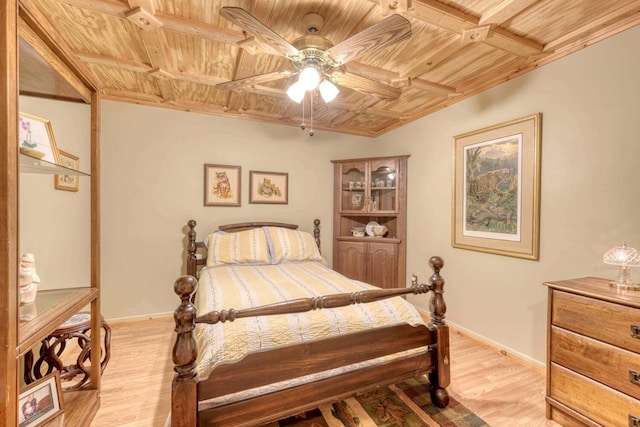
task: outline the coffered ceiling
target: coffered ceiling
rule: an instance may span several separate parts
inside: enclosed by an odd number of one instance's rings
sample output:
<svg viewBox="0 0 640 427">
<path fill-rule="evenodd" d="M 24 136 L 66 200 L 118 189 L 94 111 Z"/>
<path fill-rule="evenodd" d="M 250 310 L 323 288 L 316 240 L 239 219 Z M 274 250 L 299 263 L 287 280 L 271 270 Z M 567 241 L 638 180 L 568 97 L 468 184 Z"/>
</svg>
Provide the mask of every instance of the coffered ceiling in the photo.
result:
<svg viewBox="0 0 640 427">
<path fill-rule="evenodd" d="M 373 137 L 380 135 L 634 26 L 640 22 L 640 0 L 226 0 L 21 0 L 66 54 L 95 84 L 106 99 L 296 126 L 309 125 L 313 113 L 313 128 Z M 346 62 L 334 64 L 330 77 L 341 91 L 334 100 L 326 104 L 318 94 L 305 96 L 304 108 L 287 97 L 287 88 L 296 81 L 298 69 L 287 54 L 290 45 L 301 47 L 298 39 L 308 33 L 309 24 L 303 17 L 311 12 L 322 17 L 314 35 L 322 38 L 325 48 L 353 53 Z M 35 84 L 38 79 L 30 65 L 21 61 L 21 90 L 25 93 L 47 93 Z M 404 31 L 405 19 L 410 33 L 384 44 L 396 24 Z M 220 14 L 222 7 L 233 7 L 235 21 Z M 395 13 L 404 18 L 381 22 Z M 66 93 L 48 93 L 69 99 L 75 97 Z M 22 42 L 20 54 L 29 50 Z M 224 83 L 240 79 L 240 85 Z"/>
</svg>

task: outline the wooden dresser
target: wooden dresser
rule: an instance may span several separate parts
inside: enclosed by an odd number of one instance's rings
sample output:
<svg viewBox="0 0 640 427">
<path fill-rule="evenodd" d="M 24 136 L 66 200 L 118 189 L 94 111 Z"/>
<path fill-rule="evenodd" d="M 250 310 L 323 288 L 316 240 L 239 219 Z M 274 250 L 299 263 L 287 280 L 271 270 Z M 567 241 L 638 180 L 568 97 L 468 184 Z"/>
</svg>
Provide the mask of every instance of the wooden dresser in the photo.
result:
<svg viewBox="0 0 640 427">
<path fill-rule="evenodd" d="M 593 426 L 640 427 L 640 291 L 621 291 L 609 285 L 609 280 L 590 277 L 545 283 L 548 288 L 547 382 L 546 393 L 546 416 L 565 426 Z"/>
</svg>

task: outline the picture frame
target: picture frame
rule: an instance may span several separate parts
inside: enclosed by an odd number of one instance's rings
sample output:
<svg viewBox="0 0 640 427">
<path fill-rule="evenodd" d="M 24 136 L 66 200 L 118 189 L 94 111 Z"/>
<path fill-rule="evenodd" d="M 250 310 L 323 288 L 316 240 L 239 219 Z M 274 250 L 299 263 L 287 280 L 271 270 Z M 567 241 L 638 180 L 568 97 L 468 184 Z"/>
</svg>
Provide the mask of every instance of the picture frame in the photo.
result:
<svg viewBox="0 0 640 427">
<path fill-rule="evenodd" d="M 56 174 L 54 177 L 54 188 L 59 190 L 76 192 L 79 191 L 79 176 L 70 174 L 71 175 L 60 175 Z M 79 170 L 79 157 L 59 149 L 59 165 L 74 170 Z"/>
<path fill-rule="evenodd" d="M 59 164 L 59 152 L 55 140 L 52 127 L 49 120 L 20 112 L 19 117 L 18 147 L 21 153 L 29 156 L 55 164 Z"/>
<path fill-rule="evenodd" d="M 541 128 L 542 113 L 531 115 L 453 137 L 454 153 L 454 173 L 452 221 L 452 247 L 534 260 L 539 260 Z"/>
<path fill-rule="evenodd" d="M 222 165 L 212 164 L 204 164 L 204 206 L 232 206 L 237 207 L 241 206 L 241 166 Z"/>
<path fill-rule="evenodd" d="M 57 416 L 63 413 L 63 405 L 61 383 L 59 371 L 55 371 L 29 385 L 20 392 L 18 400 L 18 427 L 34 427 L 40 425 Z"/>
<path fill-rule="evenodd" d="M 249 202 L 259 204 L 288 204 L 288 173 L 257 171 L 250 171 L 250 195 Z"/>
<path fill-rule="evenodd" d="M 360 209 L 362 206 L 363 197 L 363 193 L 361 192 L 353 192 L 351 195 L 351 209 Z"/>
</svg>

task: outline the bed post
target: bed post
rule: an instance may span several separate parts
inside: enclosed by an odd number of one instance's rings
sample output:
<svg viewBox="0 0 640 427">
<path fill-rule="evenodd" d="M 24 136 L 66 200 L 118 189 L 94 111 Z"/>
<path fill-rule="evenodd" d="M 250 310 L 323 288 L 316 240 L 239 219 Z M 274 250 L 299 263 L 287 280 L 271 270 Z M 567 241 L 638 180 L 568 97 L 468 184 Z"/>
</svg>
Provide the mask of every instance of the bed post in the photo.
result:
<svg viewBox="0 0 640 427">
<path fill-rule="evenodd" d="M 445 388 L 450 384 L 450 355 L 449 330 L 444 321 L 446 309 L 446 305 L 443 297 L 444 287 L 444 280 L 440 275 L 440 271 L 444 265 L 443 259 L 437 256 L 434 256 L 429 259 L 429 266 L 434 272 L 430 278 L 429 282 L 433 290 L 429 305 L 429 309 L 431 318 L 429 324 L 430 328 L 435 328 L 437 337 L 436 357 L 437 369 L 429 375 L 430 381 L 435 388 L 431 392 L 431 397 L 434 404 L 439 407 L 446 407 L 449 402 L 449 394 Z"/>
<path fill-rule="evenodd" d="M 196 369 L 197 345 L 193 331 L 195 327 L 195 320 L 197 313 L 197 309 L 191 302 L 191 298 L 197 287 L 197 280 L 192 276 L 182 276 L 174 284 L 174 292 L 180 296 L 181 303 L 174 313 L 174 318 L 176 326 L 175 330 L 177 334 L 173 350 L 173 361 L 175 374 L 172 385 L 171 427 L 196 427 L 198 418 L 197 373 Z"/>
<path fill-rule="evenodd" d="M 188 225 L 189 229 L 188 234 L 187 259 L 187 274 L 196 277 L 197 265 L 197 260 L 196 253 L 197 249 L 196 238 L 196 230 L 195 232 L 196 221 L 192 219 L 188 221 Z"/>
<path fill-rule="evenodd" d="M 319 226 L 320 224 L 320 219 L 314 219 L 314 226 L 313 233 L 315 241 L 320 252 L 321 252 L 320 230 Z"/>
</svg>

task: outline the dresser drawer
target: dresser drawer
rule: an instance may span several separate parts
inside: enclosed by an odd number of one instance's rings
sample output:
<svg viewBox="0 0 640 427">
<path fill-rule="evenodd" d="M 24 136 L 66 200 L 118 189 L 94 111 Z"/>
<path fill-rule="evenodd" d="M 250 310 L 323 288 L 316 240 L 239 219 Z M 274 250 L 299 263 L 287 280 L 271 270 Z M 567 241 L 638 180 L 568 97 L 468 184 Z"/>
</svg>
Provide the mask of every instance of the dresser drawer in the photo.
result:
<svg viewBox="0 0 640 427">
<path fill-rule="evenodd" d="M 604 426 L 630 426 L 630 416 L 640 419 L 640 401 L 578 374 L 555 363 L 551 363 L 550 372 L 549 397 L 583 414 L 587 414 L 590 419 Z"/>
<path fill-rule="evenodd" d="M 640 355 L 563 329 L 554 326 L 551 330 L 551 361 L 596 380 L 640 400 Z"/>
<path fill-rule="evenodd" d="M 551 319 L 552 325 L 558 326 L 640 354 L 640 310 L 622 305 L 611 303 L 593 298 L 585 297 L 557 290 L 553 290 Z"/>
</svg>

